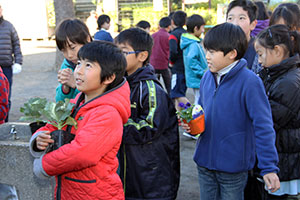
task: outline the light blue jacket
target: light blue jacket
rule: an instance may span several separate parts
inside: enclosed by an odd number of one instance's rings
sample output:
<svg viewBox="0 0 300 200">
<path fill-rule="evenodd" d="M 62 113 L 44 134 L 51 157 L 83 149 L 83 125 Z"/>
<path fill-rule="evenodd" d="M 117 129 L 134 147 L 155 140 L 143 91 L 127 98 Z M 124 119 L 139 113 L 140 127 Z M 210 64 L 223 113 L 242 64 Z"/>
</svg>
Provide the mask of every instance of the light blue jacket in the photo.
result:
<svg viewBox="0 0 300 200">
<path fill-rule="evenodd" d="M 66 99 L 64 98 L 72 99 L 76 97 L 76 96 L 80 91 L 75 88 L 70 88 L 70 90 L 67 94 L 62 91 L 62 84 L 59 84 L 57 88 L 56 89 L 56 98 L 55 96 L 56 102 L 60 101 L 64 101 Z M 64 60 L 62 64 L 60 69 L 64 69 L 68 68 L 72 69 L 73 72 L 75 68 L 75 64 L 65 59 Z"/>
<path fill-rule="evenodd" d="M 206 57 L 203 49 L 201 45 L 200 44 L 201 40 L 193 35 L 189 33 L 185 33 L 181 35 L 180 47 L 183 52 L 184 67 L 185 69 L 186 86 L 189 88 L 199 88 L 200 86 L 200 82 L 203 75 L 207 69 L 207 62 L 205 57 Z"/>
</svg>

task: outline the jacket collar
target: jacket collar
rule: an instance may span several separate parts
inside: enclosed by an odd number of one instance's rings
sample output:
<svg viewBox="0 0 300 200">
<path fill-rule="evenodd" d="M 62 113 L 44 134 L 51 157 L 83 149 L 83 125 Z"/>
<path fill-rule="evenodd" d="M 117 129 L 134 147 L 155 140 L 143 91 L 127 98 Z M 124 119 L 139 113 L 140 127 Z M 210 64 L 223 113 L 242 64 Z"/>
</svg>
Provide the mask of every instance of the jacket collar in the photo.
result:
<svg viewBox="0 0 300 200">
<path fill-rule="evenodd" d="M 1 16 L 0 19 L 0 23 L 1 25 L 4 20 L 3 16 Z"/>
</svg>

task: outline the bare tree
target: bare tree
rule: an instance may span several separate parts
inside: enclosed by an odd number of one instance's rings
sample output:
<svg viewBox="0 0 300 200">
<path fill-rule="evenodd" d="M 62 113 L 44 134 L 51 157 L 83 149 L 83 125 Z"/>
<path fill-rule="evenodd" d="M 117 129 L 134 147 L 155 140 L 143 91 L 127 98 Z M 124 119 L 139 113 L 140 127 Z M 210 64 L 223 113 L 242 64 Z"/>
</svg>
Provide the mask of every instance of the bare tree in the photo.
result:
<svg viewBox="0 0 300 200">
<path fill-rule="evenodd" d="M 56 21 L 56 26 L 63 20 L 67 18 L 73 18 L 75 17 L 75 13 L 74 9 L 73 0 L 54 0 L 54 4 Z M 60 67 L 63 60 L 63 55 L 57 48 L 56 51 L 56 57 L 55 66 L 55 70 L 58 70 Z"/>
</svg>

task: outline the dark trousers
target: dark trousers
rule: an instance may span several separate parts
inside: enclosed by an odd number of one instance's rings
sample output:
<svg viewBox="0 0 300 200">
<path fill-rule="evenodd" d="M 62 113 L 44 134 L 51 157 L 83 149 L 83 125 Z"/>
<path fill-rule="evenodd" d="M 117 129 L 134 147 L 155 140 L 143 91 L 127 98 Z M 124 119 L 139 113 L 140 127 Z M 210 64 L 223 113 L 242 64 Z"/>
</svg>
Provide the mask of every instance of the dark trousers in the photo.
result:
<svg viewBox="0 0 300 200">
<path fill-rule="evenodd" d="M 158 80 L 159 79 L 161 74 L 168 94 L 170 94 L 171 86 L 171 74 L 169 69 L 167 68 L 168 69 L 163 69 L 161 70 L 155 69 L 155 72 L 157 75 Z"/>
<path fill-rule="evenodd" d="M 11 102 L 10 97 L 11 99 L 11 93 L 13 78 L 12 79 L 13 74 L 12 71 L 12 67 L 2 67 L 3 72 L 6 77 L 7 77 L 9 84 L 9 95 L 8 99 L 9 105 L 9 110 L 11 107 Z M 9 114 L 8 112 L 7 118 L 6 116 L 5 122 L 8 122 Z"/>
</svg>

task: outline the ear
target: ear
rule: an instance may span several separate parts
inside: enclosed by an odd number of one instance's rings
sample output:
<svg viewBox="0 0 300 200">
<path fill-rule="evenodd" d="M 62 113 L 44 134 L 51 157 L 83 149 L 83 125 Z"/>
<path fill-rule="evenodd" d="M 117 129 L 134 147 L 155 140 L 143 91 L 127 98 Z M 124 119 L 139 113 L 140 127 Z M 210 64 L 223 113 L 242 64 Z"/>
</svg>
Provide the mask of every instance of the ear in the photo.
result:
<svg viewBox="0 0 300 200">
<path fill-rule="evenodd" d="M 109 85 L 110 84 L 115 80 L 116 76 L 114 73 L 113 75 L 112 75 L 104 80 L 102 83 L 105 85 Z"/>
<path fill-rule="evenodd" d="M 87 41 L 90 42 L 91 42 L 91 38 L 89 37 L 87 37 Z"/>
<path fill-rule="evenodd" d="M 231 51 L 226 54 L 226 57 L 227 55 L 229 59 L 234 60 L 235 60 L 237 56 L 237 52 L 235 48 L 234 50 Z"/>
<path fill-rule="evenodd" d="M 257 24 L 257 20 L 256 19 L 250 23 L 250 29 L 252 32 L 255 28 Z"/>
<path fill-rule="evenodd" d="M 285 53 L 285 49 L 281 46 L 279 45 L 275 45 L 273 50 L 275 54 L 276 57 L 279 58 L 283 58 L 284 57 L 286 52 Z"/>
<path fill-rule="evenodd" d="M 193 32 L 194 33 L 198 31 L 199 30 L 197 26 L 195 26 Z M 200 28 L 201 28 L 201 27 L 200 26 Z"/>
<path fill-rule="evenodd" d="M 141 62 L 143 63 L 146 59 L 147 60 L 149 53 L 148 55 L 148 51 L 143 51 L 139 53 L 138 54 L 137 59 Z"/>
</svg>

